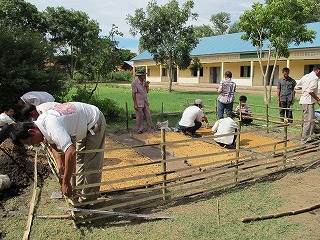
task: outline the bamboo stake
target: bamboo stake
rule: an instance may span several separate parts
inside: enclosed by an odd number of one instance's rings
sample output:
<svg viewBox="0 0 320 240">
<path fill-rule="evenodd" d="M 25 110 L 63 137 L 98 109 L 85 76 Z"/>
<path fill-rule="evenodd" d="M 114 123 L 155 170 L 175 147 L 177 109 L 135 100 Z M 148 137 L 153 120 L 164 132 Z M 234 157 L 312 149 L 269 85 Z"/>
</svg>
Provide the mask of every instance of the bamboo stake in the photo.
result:
<svg viewBox="0 0 320 240">
<path fill-rule="evenodd" d="M 217 223 L 219 227 L 220 225 L 220 211 L 219 202 L 219 198 L 217 198 Z"/>
<path fill-rule="evenodd" d="M 162 191 L 164 195 L 163 200 L 166 201 L 165 193 L 166 194 L 167 177 L 166 170 L 167 172 L 166 161 L 166 153 L 165 136 L 165 128 L 161 128 L 161 140 L 162 146 L 161 146 L 162 164 L 162 170 L 164 174 L 163 175 L 163 182 L 162 187 L 163 185 L 163 189 Z"/>
<path fill-rule="evenodd" d="M 33 192 L 29 208 L 28 218 L 27 222 L 26 229 L 23 236 L 23 240 L 25 240 L 29 239 L 29 237 L 31 229 L 33 219 L 33 215 L 34 211 L 35 203 L 37 192 L 37 160 L 38 150 L 37 150 L 35 155 L 34 164 L 34 181 Z"/>
<path fill-rule="evenodd" d="M 320 208 L 320 204 L 317 204 L 309 207 L 296 210 L 292 211 L 284 212 L 273 214 L 261 216 L 258 216 L 243 218 L 240 220 L 245 223 L 247 222 L 254 221 L 269 219 L 277 218 L 285 216 L 295 215 L 303 213 L 314 210 Z"/>
<path fill-rule="evenodd" d="M 126 113 L 126 129 L 129 130 L 129 117 L 128 108 L 128 104 L 126 101 L 125 105 Z"/>
</svg>

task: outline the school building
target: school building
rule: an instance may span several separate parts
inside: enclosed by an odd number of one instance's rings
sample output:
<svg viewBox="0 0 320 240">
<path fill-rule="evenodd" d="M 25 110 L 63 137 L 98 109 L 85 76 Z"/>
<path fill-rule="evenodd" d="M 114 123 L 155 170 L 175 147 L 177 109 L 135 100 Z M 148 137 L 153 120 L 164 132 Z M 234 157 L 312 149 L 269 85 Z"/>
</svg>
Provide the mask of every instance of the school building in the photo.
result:
<svg viewBox="0 0 320 240">
<path fill-rule="evenodd" d="M 193 72 L 189 68 L 184 70 L 175 69 L 174 78 L 174 82 L 181 84 L 192 84 L 203 83 L 207 84 L 214 83 L 219 83 L 224 77 L 224 72 L 231 71 L 233 75 L 233 80 L 239 86 L 263 86 L 263 77 L 257 57 L 257 49 L 251 45 L 251 41 L 245 41 L 240 38 L 244 33 L 231 34 L 201 38 L 197 46 L 191 53 L 192 58 L 199 57 L 202 67 L 200 70 Z M 307 73 L 311 72 L 314 65 L 320 63 L 320 22 L 306 24 L 307 28 L 317 31 L 316 37 L 312 43 L 302 43 L 298 45 L 291 44 L 289 47 L 290 55 L 288 58 L 279 58 L 277 62 L 275 73 L 273 81 L 273 85 L 277 85 L 277 81 L 282 75 L 282 68 L 286 67 L 290 67 L 290 76 L 297 80 Z M 147 80 L 151 82 L 169 82 L 168 71 L 166 66 L 156 64 L 149 52 L 143 52 L 132 59 L 135 67 L 144 67 L 147 72 Z M 262 60 L 264 70 L 266 70 L 268 49 L 264 48 L 264 56 Z M 270 77 L 273 65 L 272 61 L 268 71 Z"/>
</svg>

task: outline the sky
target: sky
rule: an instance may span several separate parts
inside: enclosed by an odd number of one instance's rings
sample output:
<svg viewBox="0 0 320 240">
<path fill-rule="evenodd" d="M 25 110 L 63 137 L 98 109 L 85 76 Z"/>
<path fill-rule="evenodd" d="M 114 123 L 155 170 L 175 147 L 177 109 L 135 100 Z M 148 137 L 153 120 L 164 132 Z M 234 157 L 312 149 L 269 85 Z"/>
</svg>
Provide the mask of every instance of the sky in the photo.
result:
<svg viewBox="0 0 320 240">
<path fill-rule="evenodd" d="M 129 49 L 133 52 L 138 52 L 139 37 L 133 37 L 129 32 L 130 26 L 125 20 L 128 14 L 134 15 L 136 9 L 141 8 L 145 10 L 147 5 L 150 0 L 117 0 L 119 1 L 111 0 L 24 0 L 36 6 L 39 11 L 43 11 L 47 6 L 54 7 L 62 6 L 67 9 L 71 9 L 85 12 L 89 15 L 90 19 L 96 20 L 100 25 L 100 29 L 102 30 L 101 35 L 107 35 L 111 29 L 113 23 L 125 35 L 121 38 L 119 38 L 119 47 Z M 253 2 L 259 2 L 264 3 L 264 1 L 260 0 L 194 0 L 195 5 L 192 12 L 197 13 L 199 16 L 196 22 L 190 22 L 194 25 L 210 24 L 210 19 L 211 15 L 221 12 L 225 12 L 230 13 L 232 23 L 238 20 L 240 15 L 247 9 L 251 9 Z M 157 0 L 158 5 L 165 5 L 169 0 Z M 181 7 L 185 0 L 178 0 Z"/>
</svg>

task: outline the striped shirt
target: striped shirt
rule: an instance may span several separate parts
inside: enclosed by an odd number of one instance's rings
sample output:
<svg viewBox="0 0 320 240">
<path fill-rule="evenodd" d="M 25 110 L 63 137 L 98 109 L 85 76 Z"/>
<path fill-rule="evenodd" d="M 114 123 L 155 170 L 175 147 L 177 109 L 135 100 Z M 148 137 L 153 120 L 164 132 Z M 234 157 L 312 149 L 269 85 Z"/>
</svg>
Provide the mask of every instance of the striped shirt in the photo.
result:
<svg viewBox="0 0 320 240">
<path fill-rule="evenodd" d="M 236 88 L 236 84 L 229 78 L 227 78 L 220 82 L 219 88 L 218 88 L 217 92 L 221 94 L 218 97 L 218 101 L 224 104 L 228 104 L 233 102 L 235 98 Z"/>
</svg>

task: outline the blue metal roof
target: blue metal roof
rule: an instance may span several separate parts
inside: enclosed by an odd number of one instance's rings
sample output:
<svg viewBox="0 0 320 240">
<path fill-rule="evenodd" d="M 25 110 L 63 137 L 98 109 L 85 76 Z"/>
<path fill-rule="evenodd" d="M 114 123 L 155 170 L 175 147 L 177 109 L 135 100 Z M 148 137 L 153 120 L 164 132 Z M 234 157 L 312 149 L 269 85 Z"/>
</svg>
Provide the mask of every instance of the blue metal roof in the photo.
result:
<svg viewBox="0 0 320 240">
<path fill-rule="evenodd" d="M 256 52 L 256 47 L 253 47 L 250 40 L 246 41 L 242 40 L 240 36 L 244 34 L 244 31 L 239 33 L 229 34 L 209 37 L 201 38 L 196 48 L 191 51 L 191 56 L 198 56 L 220 54 L 243 53 Z M 306 43 L 301 43 L 300 45 L 290 44 L 289 49 L 314 48 L 320 48 L 320 22 L 315 22 L 317 23 L 312 23 L 306 24 L 308 29 L 312 29 L 317 31 L 316 36 L 313 43 L 308 42 Z M 147 51 L 145 51 L 132 59 L 133 61 L 140 60 L 147 60 L 152 59 L 152 55 Z"/>
</svg>

